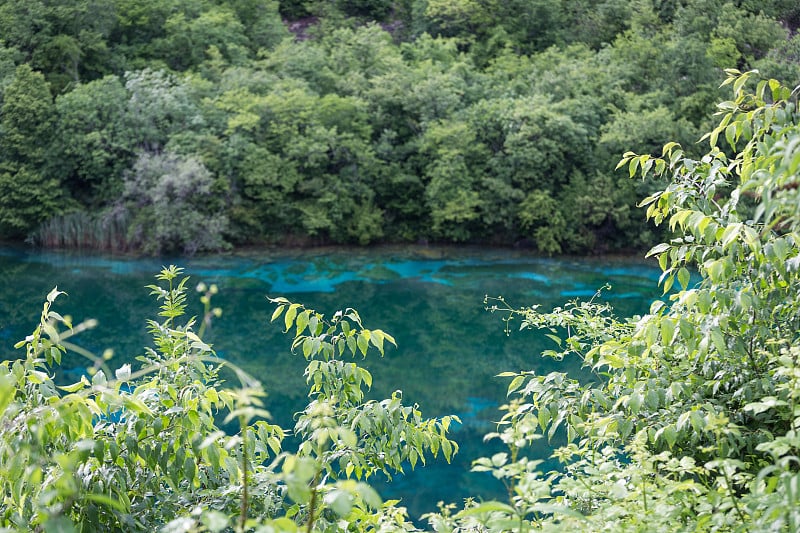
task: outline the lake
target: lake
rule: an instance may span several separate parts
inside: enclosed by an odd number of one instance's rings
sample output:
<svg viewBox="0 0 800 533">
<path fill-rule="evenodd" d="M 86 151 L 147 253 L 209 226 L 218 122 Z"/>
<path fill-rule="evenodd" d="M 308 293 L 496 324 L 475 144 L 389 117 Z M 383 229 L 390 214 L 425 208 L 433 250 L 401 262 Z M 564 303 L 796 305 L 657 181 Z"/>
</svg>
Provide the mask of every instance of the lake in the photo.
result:
<svg viewBox="0 0 800 533">
<path fill-rule="evenodd" d="M 196 282 L 216 283 L 220 290 L 212 302 L 224 310 L 205 336 L 220 356 L 238 364 L 261 380 L 268 394 L 266 402 L 275 422 L 290 429 L 294 414 L 304 406 L 307 389 L 302 375 L 306 360 L 290 351 L 291 338 L 269 319 L 274 308 L 266 297 L 283 296 L 331 316 L 337 309 L 357 308 L 367 329 L 383 329 L 397 338 L 398 348 L 388 347 L 385 356 L 358 361 L 373 374 L 372 398 L 388 397 L 394 390 L 401 389 L 406 403 L 418 403 L 425 416 L 459 415 L 464 423 L 450 434 L 462 448 L 450 465 L 440 458 L 377 487 L 383 498 L 401 498 L 413 517 L 435 509 L 438 501 L 460 503 L 465 496 L 502 497 L 503 489 L 488 475 L 468 472 L 471 461 L 496 449 L 481 437 L 494 429 L 500 416 L 497 407 L 504 402 L 507 381 L 494 376 L 503 371 L 536 370 L 539 374 L 561 369 L 577 372 L 576 361 L 554 362 L 538 355 L 550 342 L 533 330 L 505 334 L 502 318 L 484 310 L 484 295 L 503 296 L 515 307 L 539 304 L 546 310 L 576 298 L 587 299 L 608 282 L 613 288 L 605 294 L 621 317 L 646 312 L 652 300 L 659 297 L 657 265 L 634 258 L 543 258 L 517 251 L 470 248 L 395 248 L 244 252 L 210 257 L 145 259 L 12 248 L 0 248 L 0 337 L 6 358 L 14 357 L 12 345 L 27 335 L 37 323 L 44 297 L 55 286 L 69 294 L 59 299 L 56 310 L 79 320 L 96 317 L 100 326 L 77 337 L 75 342 L 98 354 L 113 348 L 112 369 L 134 359 L 148 342 L 144 320 L 156 317 L 157 307 L 144 286 L 155 282 L 153 276 L 166 264 L 178 264 Z M 64 361 L 66 382 L 78 380 L 86 362 L 74 355 Z M 545 459 L 550 449 L 544 438 L 531 453 Z M 200 313 L 198 301 L 190 313 Z"/>
</svg>

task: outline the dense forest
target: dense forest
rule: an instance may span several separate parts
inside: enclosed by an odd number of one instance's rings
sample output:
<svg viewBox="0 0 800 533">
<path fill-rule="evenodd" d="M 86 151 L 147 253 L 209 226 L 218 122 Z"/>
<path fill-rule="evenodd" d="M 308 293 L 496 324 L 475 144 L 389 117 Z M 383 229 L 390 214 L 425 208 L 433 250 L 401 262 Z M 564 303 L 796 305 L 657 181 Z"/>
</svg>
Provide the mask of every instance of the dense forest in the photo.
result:
<svg viewBox="0 0 800 533">
<path fill-rule="evenodd" d="M 237 245 L 399 242 L 473 242 L 530 246 L 544 253 L 602 251 L 646 246 L 657 238 L 634 203 L 662 186 L 651 179 L 634 181 L 613 169 L 625 149 L 656 156 L 667 139 L 681 142 L 689 154 L 703 152 L 695 142 L 711 126 L 725 68 L 756 69 L 793 87 L 800 81 L 800 8 L 794 0 L 525 0 L 349 0 L 276 2 L 272 0 L 7 0 L 0 4 L 0 239 L 29 239 L 43 245 L 166 253 L 212 251 Z"/>
</svg>

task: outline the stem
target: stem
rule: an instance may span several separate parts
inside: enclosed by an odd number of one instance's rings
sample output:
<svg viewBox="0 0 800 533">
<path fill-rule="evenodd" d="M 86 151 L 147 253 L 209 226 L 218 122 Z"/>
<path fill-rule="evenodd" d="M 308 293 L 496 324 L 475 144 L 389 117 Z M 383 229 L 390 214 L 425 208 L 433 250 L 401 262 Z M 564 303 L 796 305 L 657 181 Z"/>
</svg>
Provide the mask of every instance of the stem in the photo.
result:
<svg viewBox="0 0 800 533">
<path fill-rule="evenodd" d="M 318 495 L 317 486 L 319 482 L 319 478 L 320 472 L 317 472 L 314 478 L 313 482 L 311 498 L 309 505 L 309 512 L 306 533 L 311 533 L 315 519 L 314 515 L 316 511 L 317 497 Z"/>
<path fill-rule="evenodd" d="M 245 530 L 245 524 L 248 511 L 248 465 L 247 442 L 247 428 L 245 425 L 244 417 L 240 417 L 239 419 L 242 432 L 242 488 L 242 494 L 238 531 L 243 533 Z"/>
<path fill-rule="evenodd" d="M 168 283 L 168 294 L 165 300 L 165 305 L 169 306 L 172 303 L 174 295 L 173 288 L 173 278 L 169 278 Z M 172 316 L 167 316 L 164 325 L 165 328 L 169 328 L 172 322 L 173 318 Z"/>
<path fill-rule="evenodd" d="M 749 359 L 754 371 L 757 373 L 760 373 L 760 369 L 758 364 L 754 356 L 755 342 L 756 336 L 754 335 L 750 337 L 749 347 L 747 353 Z M 754 325 L 757 317 L 754 309 L 751 314 Z"/>
<path fill-rule="evenodd" d="M 646 474 L 645 472 L 642 476 L 642 489 L 643 509 L 645 514 L 647 514 L 648 510 L 647 502 L 646 479 Z"/>
<path fill-rule="evenodd" d="M 736 512 L 738 516 L 745 531 L 748 531 L 746 524 L 746 520 L 744 515 L 740 507 L 737 499 L 734 494 L 731 483 L 730 479 L 727 472 L 723 465 L 722 471 L 728 490 L 730 496 Z"/>
</svg>

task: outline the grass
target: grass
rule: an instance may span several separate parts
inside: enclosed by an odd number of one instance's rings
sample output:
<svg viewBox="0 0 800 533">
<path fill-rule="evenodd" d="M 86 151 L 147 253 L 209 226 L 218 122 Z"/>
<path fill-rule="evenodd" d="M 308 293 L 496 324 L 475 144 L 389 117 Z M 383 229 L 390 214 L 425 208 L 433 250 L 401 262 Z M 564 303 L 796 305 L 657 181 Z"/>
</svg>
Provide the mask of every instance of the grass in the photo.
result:
<svg viewBox="0 0 800 533">
<path fill-rule="evenodd" d="M 63 248 L 125 252 L 129 251 L 135 248 L 129 236 L 129 217 L 127 211 L 115 209 L 95 215 L 91 215 L 83 211 L 78 211 L 56 216 L 43 223 L 29 239 L 34 243 L 47 248 Z"/>
</svg>

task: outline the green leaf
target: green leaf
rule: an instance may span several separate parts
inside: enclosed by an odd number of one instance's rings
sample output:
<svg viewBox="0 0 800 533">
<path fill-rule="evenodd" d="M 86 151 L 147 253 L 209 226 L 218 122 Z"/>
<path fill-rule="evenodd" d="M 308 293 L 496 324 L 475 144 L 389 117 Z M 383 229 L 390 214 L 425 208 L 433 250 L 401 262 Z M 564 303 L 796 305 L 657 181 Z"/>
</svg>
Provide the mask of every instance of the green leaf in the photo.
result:
<svg viewBox="0 0 800 533">
<path fill-rule="evenodd" d="M 683 290 L 686 290 L 688 286 L 690 281 L 690 276 L 691 278 L 689 271 L 685 267 L 681 267 L 677 273 L 677 277 L 680 285 Z"/>
<path fill-rule="evenodd" d="M 71 385 L 57 387 L 67 392 L 72 393 L 76 392 L 90 385 L 88 381 L 85 376 L 81 376 L 81 380 Z"/>
<path fill-rule="evenodd" d="M 9 373 L 4 375 L 0 375 L 0 417 L 1 419 L 5 410 L 14 398 L 15 390 L 15 381 Z"/>
<path fill-rule="evenodd" d="M 183 474 L 185 478 L 189 482 L 190 486 L 194 480 L 196 472 L 196 465 L 193 457 L 186 457 L 182 466 Z"/>
<path fill-rule="evenodd" d="M 350 336 L 346 337 L 346 343 L 348 348 L 353 356 L 355 356 L 357 352 L 357 345 L 356 338 L 353 336 Z"/>
<path fill-rule="evenodd" d="M 52 304 L 59 295 L 66 294 L 66 293 L 58 290 L 55 286 L 48 294 L 46 298 L 48 302 Z"/>
<path fill-rule="evenodd" d="M 773 101 L 777 101 L 781 99 L 780 90 L 781 86 L 780 82 L 774 79 L 767 80 L 770 89 Z"/>
<path fill-rule="evenodd" d="M 125 382 L 129 380 L 131 375 L 131 364 L 126 364 L 116 370 L 115 373 L 116 379 L 121 382 Z"/>
<path fill-rule="evenodd" d="M 748 73 L 744 73 L 735 80 L 733 86 L 733 90 L 734 94 L 739 93 L 748 79 Z"/>
<path fill-rule="evenodd" d="M 77 531 L 71 520 L 61 514 L 48 519 L 44 525 L 44 531 L 47 533 L 74 533 Z"/>
<path fill-rule="evenodd" d="M 126 512 L 125 506 L 119 501 L 104 494 L 92 493 L 88 493 L 84 495 L 85 499 L 110 507 L 121 512 Z"/>
<path fill-rule="evenodd" d="M 229 520 L 228 516 L 218 511 L 210 510 L 202 512 L 201 521 L 211 533 L 217 533 L 227 528 L 229 524 Z"/>
<path fill-rule="evenodd" d="M 370 338 L 368 330 L 362 330 L 357 337 L 357 345 L 359 350 L 363 356 L 366 356 L 369 344 L 369 338 Z"/>
<path fill-rule="evenodd" d="M 361 369 L 361 372 L 362 378 L 368 389 L 372 387 L 373 379 L 371 373 L 365 369 Z"/>
<path fill-rule="evenodd" d="M 286 312 L 284 317 L 285 331 L 288 332 L 294 322 L 296 315 L 297 317 L 298 308 L 301 306 L 298 304 L 291 304 Z"/>
<path fill-rule="evenodd" d="M 674 339 L 675 327 L 675 323 L 672 319 L 668 318 L 663 318 L 661 321 L 660 326 L 662 341 L 665 345 L 670 345 Z"/>
<path fill-rule="evenodd" d="M 451 442 L 445 438 L 441 442 L 441 448 L 443 452 L 446 462 L 450 463 L 453 451 L 453 448 Z"/>
<path fill-rule="evenodd" d="M 517 375 L 509 384 L 507 390 L 507 395 L 509 395 L 518 389 L 522 384 L 525 378 L 525 375 Z"/>
<path fill-rule="evenodd" d="M 666 243 L 660 243 L 652 248 L 646 253 L 645 257 L 651 257 L 666 251 L 670 249 L 670 245 Z"/>
<path fill-rule="evenodd" d="M 555 335 L 551 334 L 546 334 L 544 335 L 555 343 L 560 347 L 562 342 L 561 338 Z"/>
<path fill-rule="evenodd" d="M 380 354 L 384 356 L 384 333 L 380 330 L 372 330 L 370 337 L 370 342 L 378 349 Z"/>
<path fill-rule="evenodd" d="M 107 379 L 103 370 L 99 370 L 92 378 L 92 386 L 97 387 L 103 387 L 107 386 Z"/>
<path fill-rule="evenodd" d="M 302 348 L 303 356 L 307 359 L 312 355 L 314 342 L 311 337 L 306 336 L 302 342 Z"/>
<path fill-rule="evenodd" d="M 633 178 L 636 173 L 637 168 L 639 164 L 639 158 L 634 158 L 630 161 L 629 168 L 629 178 Z"/>
<path fill-rule="evenodd" d="M 383 501 L 377 492 L 370 485 L 360 482 L 356 486 L 356 490 L 367 505 L 374 509 L 379 509 L 383 505 Z"/>
<path fill-rule="evenodd" d="M 667 294 L 671 289 L 674 283 L 675 276 L 672 273 L 664 278 L 663 287 L 663 294 Z"/>
<path fill-rule="evenodd" d="M 720 240 L 722 245 L 725 249 L 729 247 L 731 243 L 737 239 L 742 227 L 742 223 L 735 223 L 727 226 L 721 235 Z"/>
<path fill-rule="evenodd" d="M 497 512 L 505 513 L 512 516 L 516 515 L 516 509 L 505 503 L 494 501 L 487 502 L 484 502 L 476 506 L 465 509 L 455 515 L 456 518 L 479 515 Z"/>
<path fill-rule="evenodd" d="M 341 490 L 335 490 L 325 496 L 325 501 L 337 515 L 343 518 L 349 515 L 353 506 L 353 498 L 348 492 Z"/>
<path fill-rule="evenodd" d="M 296 329 L 295 336 L 300 336 L 303 332 L 309 323 L 309 314 L 310 314 L 308 310 L 304 310 L 297 315 L 296 320 Z M 309 333 L 314 334 L 314 332 L 312 331 Z"/>
<path fill-rule="evenodd" d="M 710 147 L 713 148 L 717 145 L 717 141 L 720 131 L 719 129 L 715 129 L 707 135 L 709 140 Z"/>
<path fill-rule="evenodd" d="M 286 306 L 284 305 L 279 305 L 275 310 L 273 313 L 271 318 L 271 322 L 273 322 L 281 315 L 284 310 Z"/>
<path fill-rule="evenodd" d="M 727 345 L 725 341 L 725 337 L 719 327 L 714 327 L 711 331 L 711 337 L 712 343 L 716 349 L 720 354 L 727 354 Z"/>
<path fill-rule="evenodd" d="M 727 126 L 725 130 L 725 134 L 726 140 L 731 147 L 735 150 L 735 142 L 737 130 L 737 123 L 732 123 Z"/>
</svg>

